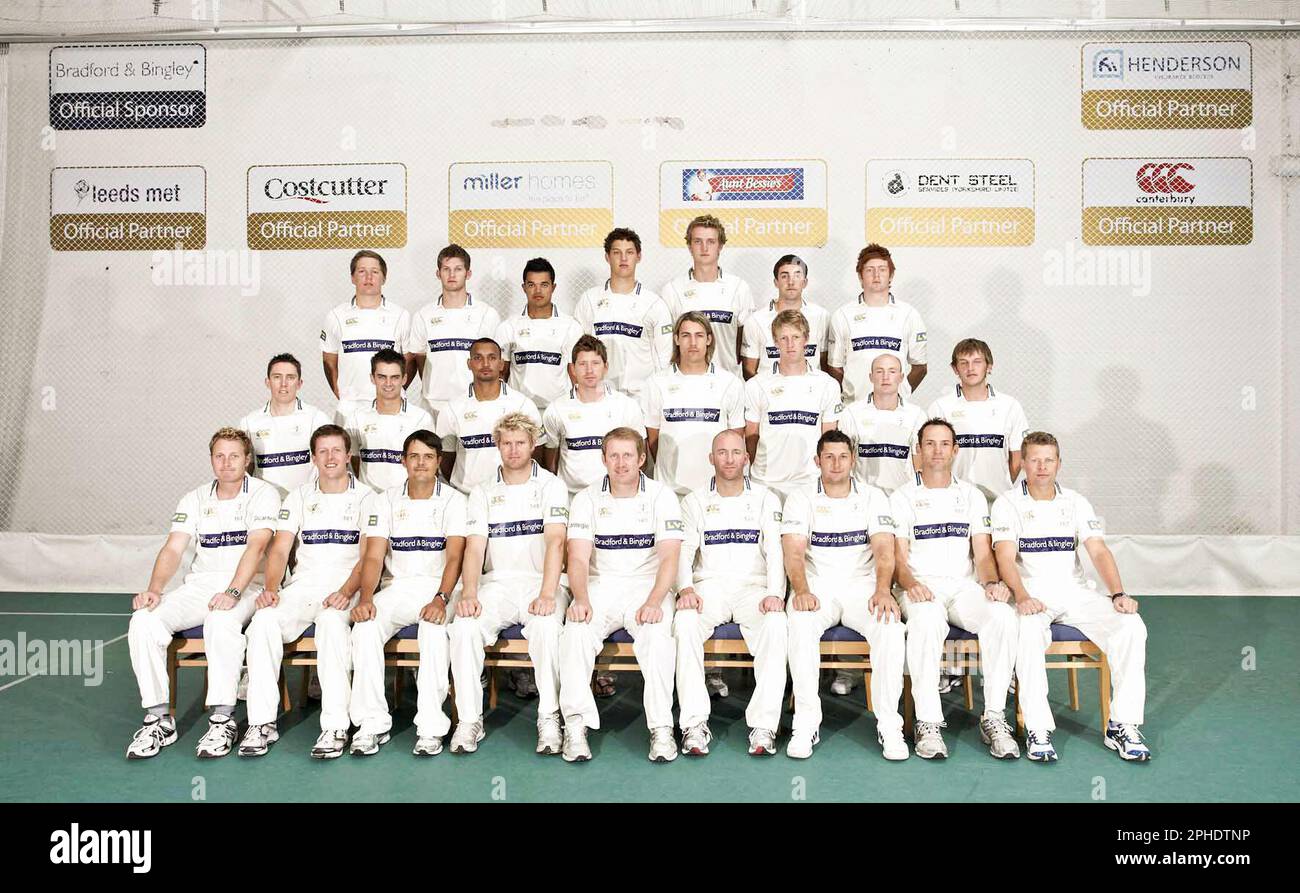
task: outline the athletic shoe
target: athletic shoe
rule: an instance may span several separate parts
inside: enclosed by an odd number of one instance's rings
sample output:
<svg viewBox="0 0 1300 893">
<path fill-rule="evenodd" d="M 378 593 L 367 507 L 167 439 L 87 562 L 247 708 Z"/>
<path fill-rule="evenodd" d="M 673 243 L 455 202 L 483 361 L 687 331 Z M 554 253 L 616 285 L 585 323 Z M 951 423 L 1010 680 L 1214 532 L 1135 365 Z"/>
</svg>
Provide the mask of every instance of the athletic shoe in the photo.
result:
<svg viewBox="0 0 1300 893">
<path fill-rule="evenodd" d="M 587 730 L 580 717 L 574 716 L 567 719 L 564 725 L 562 751 L 562 757 L 566 762 L 587 761 L 593 757 L 587 741 Z"/>
<path fill-rule="evenodd" d="M 706 672 L 705 680 L 706 688 L 709 693 L 710 697 L 721 698 L 726 698 L 729 694 L 729 689 L 726 683 L 721 669 L 711 669 Z"/>
<path fill-rule="evenodd" d="M 278 732 L 275 722 L 257 725 L 249 725 L 237 750 L 240 757 L 253 757 L 262 756 L 266 754 L 270 746 L 278 740 Z"/>
<path fill-rule="evenodd" d="M 561 753 L 563 746 L 563 737 L 559 713 L 553 713 L 548 715 L 539 716 L 537 723 L 537 743 L 536 752 L 540 754 L 549 755 Z"/>
<path fill-rule="evenodd" d="M 321 759 L 333 759 L 341 756 L 348 741 L 348 735 L 346 730 L 324 730 L 319 735 L 310 753 L 312 758 Z"/>
<path fill-rule="evenodd" d="M 981 717 L 979 725 L 981 741 L 989 747 L 990 754 L 997 759 L 1018 759 L 1020 755 L 1019 747 L 1014 737 L 1011 727 L 1001 715 L 991 716 L 987 714 Z"/>
<path fill-rule="evenodd" d="M 378 753 L 381 746 L 390 740 L 390 734 L 386 732 L 375 734 L 365 732 L 359 730 L 353 737 L 350 750 L 351 756 L 369 756 Z"/>
<path fill-rule="evenodd" d="M 1138 726 L 1131 723 L 1120 723 L 1108 722 L 1108 726 L 1104 735 L 1104 742 L 1105 746 L 1117 752 L 1121 758 L 1127 761 L 1149 761 L 1151 755 Z"/>
<path fill-rule="evenodd" d="M 597 698 L 606 698 L 613 697 L 617 692 L 614 675 L 607 673 L 597 673 L 595 676 L 595 686 L 594 693 Z"/>
<path fill-rule="evenodd" d="M 681 748 L 681 753 L 693 756 L 702 756 L 707 755 L 709 751 L 708 746 L 712 738 L 711 731 L 706 721 L 683 730 L 683 738 Z"/>
<path fill-rule="evenodd" d="M 836 695 L 843 696 L 851 694 L 857 682 L 857 673 L 849 672 L 841 670 L 837 670 L 833 681 L 830 688 L 831 692 Z"/>
<path fill-rule="evenodd" d="M 661 726 L 650 730 L 651 739 L 648 760 L 655 762 L 671 762 L 677 757 L 677 746 L 671 726 Z"/>
<path fill-rule="evenodd" d="M 510 677 L 511 685 L 517 697 L 524 699 L 536 698 L 538 693 L 533 670 L 525 668 L 510 671 Z"/>
<path fill-rule="evenodd" d="M 882 748 L 882 754 L 886 760 L 899 761 L 909 759 L 909 750 L 901 730 L 893 731 L 886 733 L 878 730 L 878 742 Z M 918 721 L 917 725 L 918 730 L 922 724 Z M 942 744 L 942 738 L 939 743 Z"/>
<path fill-rule="evenodd" d="M 462 721 L 457 724 L 450 743 L 451 753 L 474 753 L 477 749 L 478 743 L 482 741 L 485 735 L 481 719 L 471 723 Z"/>
<path fill-rule="evenodd" d="M 162 748 L 175 743 L 178 737 L 174 720 L 170 715 L 160 717 L 154 714 L 147 714 L 144 719 L 142 726 L 135 732 L 126 752 L 127 759 L 144 759 L 156 756 Z"/>
<path fill-rule="evenodd" d="M 941 675 L 939 681 L 938 690 L 940 694 L 946 694 L 952 691 L 961 689 L 963 684 L 963 677 L 955 675 Z"/>
<path fill-rule="evenodd" d="M 917 720 L 914 727 L 914 749 L 917 756 L 923 759 L 946 759 L 949 755 L 948 750 L 942 736 L 941 729 L 947 723 L 937 723 Z"/>
<path fill-rule="evenodd" d="M 773 755 L 777 752 L 776 739 L 776 734 L 770 730 L 759 728 L 750 730 L 748 752 L 751 756 L 766 756 Z"/>
<path fill-rule="evenodd" d="M 441 753 L 443 749 L 443 740 L 441 736 L 427 736 L 419 735 L 412 752 L 416 756 L 432 756 Z"/>
<path fill-rule="evenodd" d="M 307 692 L 307 699 L 317 701 L 321 700 L 321 687 L 319 678 L 313 669 L 310 676 Z"/>
<path fill-rule="evenodd" d="M 1052 743 L 1052 732 L 1048 730 L 1028 730 L 1026 737 L 1026 754 L 1029 760 L 1039 762 L 1052 762 L 1057 760 L 1057 754 Z"/>
<path fill-rule="evenodd" d="M 210 714 L 208 729 L 197 744 L 196 755 L 200 758 L 217 758 L 226 756 L 231 750 L 237 737 L 237 725 L 233 718 L 225 714 Z"/>
<path fill-rule="evenodd" d="M 819 730 L 808 731 L 793 730 L 787 744 L 786 755 L 791 758 L 800 759 L 806 759 L 811 756 L 814 748 L 820 741 Z"/>
</svg>

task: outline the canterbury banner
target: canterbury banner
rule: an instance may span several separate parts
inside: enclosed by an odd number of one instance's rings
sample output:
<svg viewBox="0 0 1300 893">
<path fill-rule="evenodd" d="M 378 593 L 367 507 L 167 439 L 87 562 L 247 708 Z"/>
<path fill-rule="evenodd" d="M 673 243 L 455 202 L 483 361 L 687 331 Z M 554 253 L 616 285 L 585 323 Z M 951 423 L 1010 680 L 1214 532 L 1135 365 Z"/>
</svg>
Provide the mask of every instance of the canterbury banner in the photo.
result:
<svg viewBox="0 0 1300 893">
<path fill-rule="evenodd" d="M 1089 158 L 1082 163 L 1083 194 L 1082 227 L 1084 243 L 1092 245 L 1249 245 L 1253 236 L 1253 197 L 1251 160 L 1239 157 L 1207 158 L 1170 156 L 1161 158 Z"/>
</svg>

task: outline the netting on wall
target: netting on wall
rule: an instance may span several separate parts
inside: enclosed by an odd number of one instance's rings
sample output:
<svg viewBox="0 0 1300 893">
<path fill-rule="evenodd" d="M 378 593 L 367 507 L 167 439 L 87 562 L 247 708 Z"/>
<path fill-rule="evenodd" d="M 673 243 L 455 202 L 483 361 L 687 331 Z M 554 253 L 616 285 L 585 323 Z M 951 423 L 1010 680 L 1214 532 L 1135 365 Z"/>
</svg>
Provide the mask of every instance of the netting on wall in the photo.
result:
<svg viewBox="0 0 1300 893">
<path fill-rule="evenodd" d="M 326 312 L 352 295 L 347 261 L 358 247 L 379 249 L 389 264 L 385 295 L 413 312 L 439 296 L 433 257 L 450 240 L 472 253 L 471 293 L 508 316 L 522 311 L 521 268 L 542 254 L 556 265 L 561 308 L 608 275 L 600 243 L 611 225 L 633 226 L 645 243 L 640 278 L 653 291 L 690 265 L 681 230 L 703 208 L 728 223 L 722 269 L 742 275 L 762 302 L 773 296 L 772 262 L 796 252 L 810 265 L 807 298 L 832 309 L 858 297 L 854 258 L 869 239 L 889 245 L 898 268 L 893 294 L 917 307 L 928 325 L 929 370 L 915 397 L 925 406 L 955 385 L 948 358 L 954 342 L 973 335 L 993 346 L 995 386 L 1019 398 L 1032 424 L 1062 438 L 1065 482 L 1088 493 L 1115 533 L 1288 533 L 1282 494 L 1296 485 L 1276 436 L 1293 422 L 1282 396 L 1284 183 L 1268 170 L 1285 141 L 1284 80 L 1296 39 L 1279 33 L 837 33 L 829 32 L 226 40 L 87 53 L 50 44 L 14 45 L 8 57 L 0 345 L 0 529 L 75 534 L 160 532 L 180 493 L 205 479 L 208 435 L 265 402 L 265 360 L 286 349 L 304 361 L 306 401 L 333 410 L 320 364 L 319 334 Z M 129 62 L 138 90 L 120 88 Z"/>
</svg>

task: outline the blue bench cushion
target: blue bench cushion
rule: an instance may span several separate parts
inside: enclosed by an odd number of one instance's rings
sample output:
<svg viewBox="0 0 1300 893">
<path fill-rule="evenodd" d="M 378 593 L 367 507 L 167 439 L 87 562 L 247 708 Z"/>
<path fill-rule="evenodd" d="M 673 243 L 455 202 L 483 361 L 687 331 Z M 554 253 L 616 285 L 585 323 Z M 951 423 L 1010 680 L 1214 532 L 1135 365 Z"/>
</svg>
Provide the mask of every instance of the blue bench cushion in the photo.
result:
<svg viewBox="0 0 1300 893">
<path fill-rule="evenodd" d="M 1069 625 L 1057 623 L 1052 623 L 1051 628 L 1052 642 L 1088 642 L 1090 641 L 1081 631 L 1074 627 Z"/>
</svg>

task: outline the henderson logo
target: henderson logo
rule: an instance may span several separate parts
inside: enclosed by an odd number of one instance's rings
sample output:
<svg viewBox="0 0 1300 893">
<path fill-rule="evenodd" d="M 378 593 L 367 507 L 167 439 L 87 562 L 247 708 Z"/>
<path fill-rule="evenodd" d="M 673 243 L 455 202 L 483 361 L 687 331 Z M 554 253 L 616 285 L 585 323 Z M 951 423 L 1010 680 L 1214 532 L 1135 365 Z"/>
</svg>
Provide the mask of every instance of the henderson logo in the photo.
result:
<svg viewBox="0 0 1300 893">
<path fill-rule="evenodd" d="M 710 212 L 720 217 L 726 227 L 729 244 L 748 247 L 822 246 L 827 240 L 826 163 L 818 160 L 724 161 L 665 161 L 660 168 L 660 242 L 667 246 L 681 246 L 687 223 L 701 211 L 701 203 L 708 203 Z"/>
<path fill-rule="evenodd" d="M 201 249 L 206 245 L 206 171 L 198 166 L 173 167 L 121 167 L 53 168 L 50 177 L 50 247 L 59 251 L 83 251 Z"/>
<path fill-rule="evenodd" d="M 49 857 L 52 864 L 131 864 L 133 873 L 144 874 L 151 870 L 151 845 L 152 839 L 150 830 L 82 830 L 78 823 L 72 823 L 68 830 L 57 830 L 50 834 L 51 847 Z"/>
<path fill-rule="evenodd" d="M 247 173 L 247 235 L 249 247 L 258 250 L 285 250 L 396 247 L 404 247 L 407 239 L 407 170 L 401 163 L 273 166 L 251 166 Z"/>
<path fill-rule="evenodd" d="M 206 119 L 206 49 L 200 44 L 141 44 L 137 45 L 67 46 L 51 48 L 49 59 L 49 120 L 55 130 L 79 130 L 193 128 L 204 126 Z"/>
<path fill-rule="evenodd" d="M 1247 41 L 1164 41 L 1114 44 L 1087 43 L 1081 48 L 1082 122 L 1088 129 L 1238 129 L 1252 123 L 1252 51 Z"/>
</svg>

